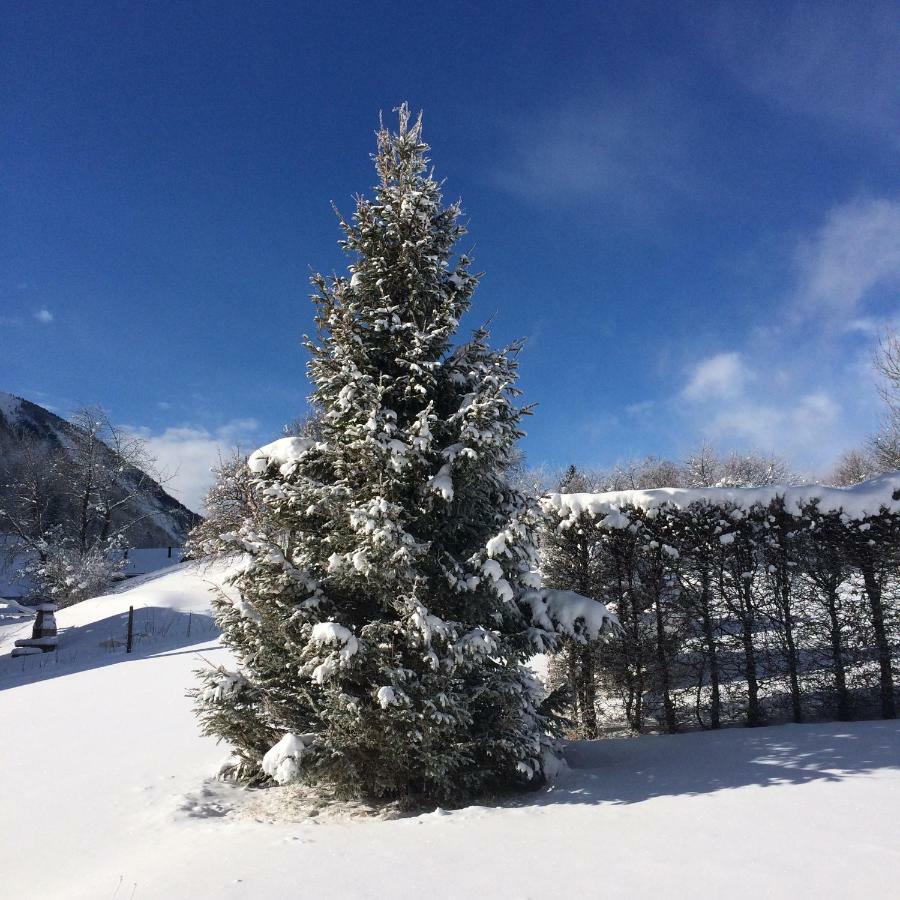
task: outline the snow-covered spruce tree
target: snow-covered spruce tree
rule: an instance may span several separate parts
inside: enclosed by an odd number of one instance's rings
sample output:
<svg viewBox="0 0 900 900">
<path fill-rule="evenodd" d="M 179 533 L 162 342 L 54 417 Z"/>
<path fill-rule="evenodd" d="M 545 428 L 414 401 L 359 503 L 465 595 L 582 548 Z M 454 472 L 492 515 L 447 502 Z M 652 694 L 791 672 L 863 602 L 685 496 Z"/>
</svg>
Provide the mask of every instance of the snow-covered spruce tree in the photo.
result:
<svg viewBox="0 0 900 900">
<path fill-rule="evenodd" d="M 553 744 L 533 681 L 522 663 L 533 653 L 552 648 L 560 635 L 593 639 L 611 619 L 602 604 L 563 592 L 541 590 L 535 570 L 534 509 L 506 477 L 524 411 L 515 406 L 515 352 L 489 350 L 484 330 L 455 350 L 449 343 L 478 283 L 465 256 L 454 257 L 454 245 L 464 232 L 457 202 L 443 208 L 439 185 L 428 173 L 420 119 L 411 122 L 406 105 L 399 108 L 399 132 L 379 131 L 374 199 L 359 198 L 352 221 L 341 220 L 343 247 L 352 259 L 349 278 L 315 276 L 318 338 L 307 342 L 314 403 L 322 414 L 315 437 L 286 437 L 256 451 L 248 461 L 265 511 L 226 539 L 246 553 L 246 564 L 234 581 L 237 597 L 217 600 L 216 615 L 240 670 L 208 670 L 196 695 L 205 730 L 234 744 L 238 776 L 325 785 L 339 796 L 398 798 L 407 802 L 454 800 L 495 786 L 540 781 Z"/>
</svg>

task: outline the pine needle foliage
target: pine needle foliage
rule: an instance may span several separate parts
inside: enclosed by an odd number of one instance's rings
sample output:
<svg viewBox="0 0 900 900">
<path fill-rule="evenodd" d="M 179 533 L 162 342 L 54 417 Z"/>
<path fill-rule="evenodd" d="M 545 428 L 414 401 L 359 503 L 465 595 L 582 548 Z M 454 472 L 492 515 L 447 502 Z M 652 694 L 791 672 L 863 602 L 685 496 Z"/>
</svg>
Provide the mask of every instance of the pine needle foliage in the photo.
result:
<svg viewBox="0 0 900 900">
<path fill-rule="evenodd" d="M 216 617 L 238 662 L 237 671 L 207 670 L 195 695 L 204 728 L 236 748 L 235 774 L 245 778 L 323 784 L 340 796 L 446 803 L 497 787 L 541 781 L 553 725 L 539 710 L 539 692 L 523 662 L 532 654 L 552 647 L 557 639 L 541 600 L 534 545 L 535 510 L 507 478 L 525 411 L 516 405 L 516 347 L 493 351 L 483 328 L 460 346 L 450 344 L 478 282 L 467 256 L 454 254 L 464 230 L 459 202 L 443 205 L 440 186 L 431 173 L 420 120 L 402 105 L 397 132 L 381 126 L 374 160 L 379 179 L 371 198 L 358 197 L 352 218 L 339 217 L 350 262 L 348 276 L 314 276 L 317 334 L 306 342 L 314 404 L 321 413 L 315 437 L 286 437 L 252 454 L 249 463 L 262 512 L 221 540 L 245 559 L 230 591 L 216 602 Z"/>
</svg>

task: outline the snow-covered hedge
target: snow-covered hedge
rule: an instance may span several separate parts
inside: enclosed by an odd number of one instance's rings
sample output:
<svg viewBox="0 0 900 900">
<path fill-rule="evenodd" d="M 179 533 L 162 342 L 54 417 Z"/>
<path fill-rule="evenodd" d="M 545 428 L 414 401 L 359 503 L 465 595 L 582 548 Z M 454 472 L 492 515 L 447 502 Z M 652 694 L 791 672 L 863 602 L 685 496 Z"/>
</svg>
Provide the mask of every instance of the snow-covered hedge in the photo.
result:
<svg viewBox="0 0 900 900">
<path fill-rule="evenodd" d="M 664 489 L 599 493 L 548 494 L 541 501 L 548 523 L 543 555 L 558 588 L 572 587 L 604 601 L 618 615 L 623 630 L 598 661 L 596 681 L 634 730 L 657 722 L 672 731 L 695 717 L 712 728 L 732 719 L 757 724 L 769 717 L 849 716 L 872 714 L 895 716 L 900 625 L 900 473 L 892 473 L 844 490 L 816 485 L 734 489 Z"/>
</svg>

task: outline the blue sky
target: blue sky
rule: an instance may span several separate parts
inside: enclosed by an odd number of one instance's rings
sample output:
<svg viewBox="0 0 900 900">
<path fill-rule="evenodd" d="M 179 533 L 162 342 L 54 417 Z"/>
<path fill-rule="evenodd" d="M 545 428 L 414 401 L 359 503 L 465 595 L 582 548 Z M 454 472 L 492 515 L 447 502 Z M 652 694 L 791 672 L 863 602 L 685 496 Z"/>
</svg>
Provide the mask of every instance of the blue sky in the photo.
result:
<svg viewBox="0 0 900 900">
<path fill-rule="evenodd" d="M 80 403 L 101 402 L 118 421 L 143 430 L 181 495 L 194 505 L 217 447 L 263 443 L 303 409 L 308 389 L 299 339 L 312 323 L 307 274 L 343 266 L 330 201 L 351 211 L 353 194 L 370 189 L 376 117 L 404 100 L 425 110 L 426 136 L 449 198 L 463 197 L 477 267 L 486 272 L 466 327 L 492 317 L 496 343 L 527 337 L 521 372 L 526 401 L 538 403 L 524 446 L 532 463 L 607 465 L 639 454 L 678 455 L 706 437 L 722 447 L 774 449 L 814 473 L 876 426 L 879 412 L 869 359 L 875 336 L 897 316 L 900 270 L 900 8 L 894 3 L 232 3 L 1 3 L 2 142 L 0 161 L 0 387 L 65 413 Z"/>
</svg>

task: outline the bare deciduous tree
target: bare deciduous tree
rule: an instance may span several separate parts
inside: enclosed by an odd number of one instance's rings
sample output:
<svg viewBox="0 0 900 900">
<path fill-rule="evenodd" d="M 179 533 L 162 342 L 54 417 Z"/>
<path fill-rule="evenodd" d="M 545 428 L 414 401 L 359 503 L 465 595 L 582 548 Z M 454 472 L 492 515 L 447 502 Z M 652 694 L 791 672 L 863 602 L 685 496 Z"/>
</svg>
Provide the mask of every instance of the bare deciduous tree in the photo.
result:
<svg viewBox="0 0 900 900">
<path fill-rule="evenodd" d="M 12 446 L 4 456 L 0 486 L 3 499 L 0 511 L 0 530 L 15 537 L 6 547 L 9 554 L 24 558 L 22 574 L 28 577 L 38 590 L 63 605 L 100 593 L 122 565 L 115 551 L 122 545 L 129 530 L 145 517 L 138 498 L 154 480 L 148 471 L 154 462 L 147 453 L 146 444 L 140 437 L 113 424 L 106 412 L 95 406 L 78 410 L 71 419 L 72 430 L 54 443 L 29 430 L 14 435 Z"/>
<path fill-rule="evenodd" d="M 213 467 L 214 481 L 204 499 L 206 518 L 191 531 L 186 547 L 189 556 L 196 558 L 216 556 L 225 552 L 231 552 L 233 548 L 226 549 L 226 542 L 222 540 L 225 535 L 237 531 L 245 521 L 257 519 L 262 513 L 260 504 L 253 490 L 251 474 L 247 466 L 247 455 L 235 447 L 227 457 L 220 456 L 217 464 Z"/>
<path fill-rule="evenodd" d="M 870 449 L 876 471 L 892 471 L 900 469 L 900 334 L 890 329 L 881 339 L 874 355 L 875 367 L 881 377 L 879 391 L 885 404 L 886 412 L 882 427 L 870 440 Z"/>
<path fill-rule="evenodd" d="M 853 449 L 842 455 L 839 459 L 827 480 L 828 484 L 840 487 L 848 487 L 862 482 L 878 473 L 878 468 L 872 453 L 864 449 Z"/>
<path fill-rule="evenodd" d="M 685 486 L 694 488 L 715 487 L 754 487 L 775 484 L 795 484 L 800 480 L 787 461 L 774 454 L 765 454 L 755 451 L 740 453 L 733 451 L 725 455 L 720 454 L 711 444 L 704 442 L 697 450 L 689 454 L 684 464 Z"/>
</svg>

